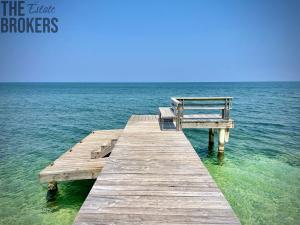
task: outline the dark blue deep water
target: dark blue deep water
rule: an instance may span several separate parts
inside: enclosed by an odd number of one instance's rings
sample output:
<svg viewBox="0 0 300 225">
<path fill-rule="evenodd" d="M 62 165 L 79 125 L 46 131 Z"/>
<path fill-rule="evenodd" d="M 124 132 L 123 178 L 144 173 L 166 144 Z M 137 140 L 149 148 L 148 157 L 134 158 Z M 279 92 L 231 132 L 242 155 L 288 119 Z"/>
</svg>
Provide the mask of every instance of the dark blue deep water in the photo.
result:
<svg viewBox="0 0 300 225">
<path fill-rule="evenodd" d="M 66 182 L 59 184 L 59 194 L 55 202 L 47 203 L 45 199 L 47 188 L 38 181 L 38 172 L 93 130 L 102 129 L 123 128 L 131 114 L 156 114 L 159 106 L 168 106 L 170 96 L 234 96 L 232 117 L 235 121 L 235 129 L 232 130 L 229 143 L 225 147 L 225 159 L 221 165 L 217 160 L 216 155 L 207 155 L 207 130 L 185 130 L 186 134 L 243 224 L 299 224 L 300 216 L 300 82 L 275 82 L 273 83 L 149 83 L 145 84 L 131 83 L 100 84 L 96 83 L 0 83 L 0 224 L 6 225 L 15 224 L 71 224 L 75 216 L 93 184 L 93 181 Z"/>
</svg>

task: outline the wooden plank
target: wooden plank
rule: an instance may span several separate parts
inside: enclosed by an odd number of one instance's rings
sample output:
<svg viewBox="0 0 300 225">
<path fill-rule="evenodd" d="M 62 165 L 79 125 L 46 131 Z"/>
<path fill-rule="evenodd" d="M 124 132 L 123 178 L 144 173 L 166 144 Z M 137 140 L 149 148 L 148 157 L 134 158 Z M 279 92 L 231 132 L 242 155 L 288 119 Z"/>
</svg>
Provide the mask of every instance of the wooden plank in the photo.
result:
<svg viewBox="0 0 300 225">
<path fill-rule="evenodd" d="M 222 119 L 222 115 L 220 114 L 187 114 L 189 115 L 185 115 L 184 114 L 183 119 Z"/>
<path fill-rule="evenodd" d="M 160 115 L 162 119 L 168 119 L 168 118 L 172 119 L 176 117 L 176 116 L 173 111 L 170 107 L 159 107 Z"/>
<path fill-rule="evenodd" d="M 92 179 L 96 179 L 101 171 L 102 167 L 103 169 L 105 159 L 101 159 L 104 161 L 98 163 L 98 169 L 96 166 L 91 168 L 86 168 L 85 170 L 79 167 L 79 168 L 72 170 L 67 170 L 71 168 L 67 168 L 63 167 L 61 169 L 56 171 L 52 170 L 49 172 L 43 171 L 45 172 L 39 175 L 40 182 L 62 181 L 79 180 Z"/>
<path fill-rule="evenodd" d="M 210 107 L 194 106 L 184 106 L 184 108 L 182 109 L 187 110 L 221 110 L 225 109 L 224 105 L 223 107 Z"/>
<path fill-rule="evenodd" d="M 182 131 L 161 131 L 159 124 L 158 117 L 144 115 L 142 116 L 132 116 L 120 137 L 115 147 L 77 216 L 74 222 L 75 225 L 102 224 L 120 224 L 124 225 L 145 224 L 226 224 L 240 224 L 232 209 L 208 172 Z"/>
<path fill-rule="evenodd" d="M 185 119 L 184 118 L 181 122 L 182 124 L 182 128 L 234 128 L 234 122 L 231 120 L 225 121 L 227 120 L 217 120 L 211 119 L 203 120 Z"/>
<path fill-rule="evenodd" d="M 195 101 L 200 100 L 204 101 L 206 100 L 208 101 L 213 100 L 211 101 L 216 100 L 222 100 L 229 99 L 233 99 L 233 97 L 229 97 L 230 96 L 226 97 L 172 97 L 172 99 L 175 98 L 173 99 L 182 100 L 188 100 L 193 101 L 197 100 Z"/>
</svg>

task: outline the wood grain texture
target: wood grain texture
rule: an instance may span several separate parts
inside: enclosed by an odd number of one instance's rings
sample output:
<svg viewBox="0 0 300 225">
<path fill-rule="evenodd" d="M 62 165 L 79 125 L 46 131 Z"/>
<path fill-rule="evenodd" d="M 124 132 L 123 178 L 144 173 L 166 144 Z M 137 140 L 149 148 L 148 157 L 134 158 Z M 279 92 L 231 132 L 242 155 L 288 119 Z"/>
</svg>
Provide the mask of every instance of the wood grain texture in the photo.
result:
<svg viewBox="0 0 300 225">
<path fill-rule="evenodd" d="M 74 225 L 101 224 L 118 224 L 127 225 L 145 224 L 149 225 L 166 224 L 240 224 L 232 209 L 219 189 L 182 131 L 171 130 L 161 131 L 157 116 L 133 115 L 128 122 L 98 178 L 74 221 Z"/>
<path fill-rule="evenodd" d="M 117 129 L 115 130 L 108 130 L 94 131 L 80 142 L 75 145 L 69 150 L 62 155 L 56 160 L 39 173 L 39 178 L 40 182 L 63 181 L 73 180 L 92 179 L 96 179 L 104 165 L 106 158 L 99 158 L 91 159 L 91 153 L 94 151 L 101 151 L 102 146 L 109 144 L 111 144 L 112 140 L 115 140 L 119 137 L 123 130 Z M 103 156 L 109 153 L 111 150 L 109 148 L 109 152 L 105 152 L 102 154 Z"/>
<path fill-rule="evenodd" d="M 161 119 L 172 119 L 176 117 L 176 116 L 173 111 L 170 107 L 159 107 L 159 110 Z"/>
<path fill-rule="evenodd" d="M 176 116 L 176 131 L 182 130 L 182 128 L 234 128 L 234 123 L 230 116 L 230 111 L 232 108 L 232 97 L 171 97 L 171 106 L 173 111 Z M 163 119 L 162 115 L 167 115 L 167 108 L 163 107 L 160 107 L 160 118 Z M 205 110 L 207 113 L 203 113 Z M 217 115 L 216 112 L 220 112 Z"/>
</svg>

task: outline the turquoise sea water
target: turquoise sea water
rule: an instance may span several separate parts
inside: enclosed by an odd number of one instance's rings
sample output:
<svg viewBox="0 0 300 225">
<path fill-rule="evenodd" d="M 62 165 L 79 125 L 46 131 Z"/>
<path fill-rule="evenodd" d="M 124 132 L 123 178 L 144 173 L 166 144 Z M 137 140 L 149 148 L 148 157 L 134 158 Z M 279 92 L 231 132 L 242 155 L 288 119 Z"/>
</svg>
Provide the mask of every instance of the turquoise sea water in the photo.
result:
<svg viewBox="0 0 300 225">
<path fill-rule="evenodd" d="M 300 82 L 274 83 L 199 83 L 105 84 L 53 83 L 29 84 L 0 84 L 0 224 L 6 225 L 15 224 L 71 224 L 75 216 L 93 184 L 93 181 L 81 181 L 60 183 L 58 196 L 55 202 L 47 203 L 45 199 L 47 188 L 39 183 L 37 178 L 38 172 L 93 130 L 100 129 L 123 128 L 131 114 L 156 114 L 158 106 L 168 105 L 170 96 L 234 96 L 232 115 L 235 121 L 235 129 L 232 130 L 229 143 L 225 147 L 225 159 L 221 165 L 217 160 L 216 154 L 207 155 L 208 130 L 185 130 L 186 134 L 243 224 L 299 224 L 300 218 Z"/>
</svg>

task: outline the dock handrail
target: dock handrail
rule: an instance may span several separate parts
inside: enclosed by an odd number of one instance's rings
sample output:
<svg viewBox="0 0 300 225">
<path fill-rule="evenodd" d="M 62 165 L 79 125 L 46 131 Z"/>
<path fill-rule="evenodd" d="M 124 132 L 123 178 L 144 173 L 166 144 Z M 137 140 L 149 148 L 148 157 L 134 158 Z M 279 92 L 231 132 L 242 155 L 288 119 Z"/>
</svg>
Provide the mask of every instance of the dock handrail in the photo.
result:
<svg viewBox="0 0 300 225">
<path fill-rule="evenodd" d="M 174 97 L 171 97 L 171 104 L 177 107 L 180 103 L 181 105 L 181 102 Z"/>
<path fill-rule="evenodd" d="M 232 101 L 233 97 L 171 97 L 171 107 L 174 112 L 176 116 L 176 126 L 177 130 L 181 130 L 181 126 L 182 120 L 184 116 L 184 112 L 188 110 L 220 110 L 221 112 L 221 119 L 225 120 L 229 120 L 230 118 L 230 111 L 232 108 Z"/>
</svg>

